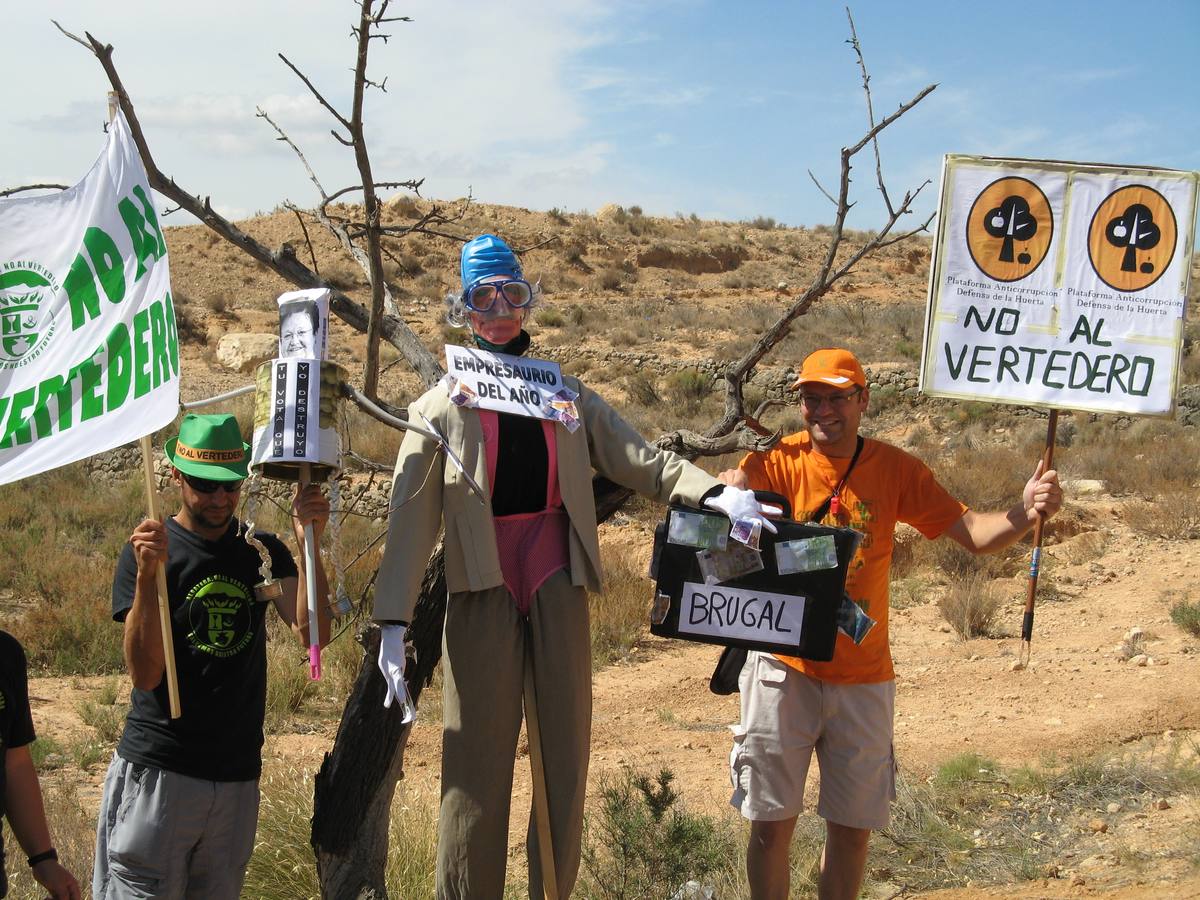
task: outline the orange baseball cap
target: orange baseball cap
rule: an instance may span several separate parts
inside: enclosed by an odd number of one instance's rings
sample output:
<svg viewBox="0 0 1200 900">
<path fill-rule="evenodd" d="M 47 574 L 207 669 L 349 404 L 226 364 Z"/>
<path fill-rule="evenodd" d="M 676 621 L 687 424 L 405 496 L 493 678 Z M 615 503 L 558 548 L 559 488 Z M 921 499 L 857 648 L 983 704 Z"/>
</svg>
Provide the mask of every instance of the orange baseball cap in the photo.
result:
<svg viewBox="0 0 1200 900">
<path fill-rule="evenodd" d="M 823 348 L 815 351 L 806 357 L 792 389 L 797 389 L 804 383 L 817 382 L 839 387 L 852 384 L 865 389 L 867 382 L 865 372 L 857 359 L 850 351 L 839 348 Z"/>
</svg>

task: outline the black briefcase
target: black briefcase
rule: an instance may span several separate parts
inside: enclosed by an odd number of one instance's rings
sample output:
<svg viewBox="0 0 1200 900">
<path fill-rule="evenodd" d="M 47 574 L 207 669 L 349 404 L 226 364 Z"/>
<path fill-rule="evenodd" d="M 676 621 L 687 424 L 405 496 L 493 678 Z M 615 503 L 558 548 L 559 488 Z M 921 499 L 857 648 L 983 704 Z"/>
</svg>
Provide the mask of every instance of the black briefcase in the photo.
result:
<svg viewBox="0 0 1200 900">
<path fill-rule="evenodd" d="M 788 502 L 778 494 L 755 492 L 761 501 L 783 506 L 786 518 L 771 520 L 779 533 L 761 532 L 757 554 L 730 536 L 730 523 L 723 514 L 679 505 L 671 505 L 656 530 L 651 575 L 656 580 L 650 630 L 655 635 L 781 654 L 825 662 L 833 657 L 838 625 L 837 614 L 842 601 L 848 567 L 862 537 L 854 530 L 792 521 Z"/>
</svg>

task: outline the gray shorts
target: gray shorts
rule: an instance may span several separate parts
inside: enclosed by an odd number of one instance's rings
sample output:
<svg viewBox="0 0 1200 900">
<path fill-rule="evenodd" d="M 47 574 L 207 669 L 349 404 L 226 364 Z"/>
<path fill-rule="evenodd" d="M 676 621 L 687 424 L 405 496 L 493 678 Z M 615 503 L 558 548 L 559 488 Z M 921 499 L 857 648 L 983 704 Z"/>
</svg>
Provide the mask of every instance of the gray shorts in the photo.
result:
<svg viewBox="0 0 1200 900">
<path fill-rule="evenodd" d="M 730 802 L 749 820 L 781 820 L 795 817 L 803 810 L 805 783 L 814 749 L 819 762 L 820 788 L 817 812 L 823 819 L 852 828 L 881 829 L 889 823 L 891 801 L 895 799 L 895 766 L 893 749 L 894 681 L 871 684 L 839 684 L 824 682 L 803 675 L 769 654 L 751 652 L 740 676 L 741 723 L 733 727 L 734 743 L 730 761 L 734 792 Z"/>
<path fill-rule="evenodd" d="M 144 900 L 148 898 L 202 898 L 209 900 L 237 900 L 254 844 L 259 800 L 258 781 L 217 782 L 198 779 L 129 762 L 115 754 L 106 776 L 99 816 L 92 889 L 94 900 Z"/>
</svg>

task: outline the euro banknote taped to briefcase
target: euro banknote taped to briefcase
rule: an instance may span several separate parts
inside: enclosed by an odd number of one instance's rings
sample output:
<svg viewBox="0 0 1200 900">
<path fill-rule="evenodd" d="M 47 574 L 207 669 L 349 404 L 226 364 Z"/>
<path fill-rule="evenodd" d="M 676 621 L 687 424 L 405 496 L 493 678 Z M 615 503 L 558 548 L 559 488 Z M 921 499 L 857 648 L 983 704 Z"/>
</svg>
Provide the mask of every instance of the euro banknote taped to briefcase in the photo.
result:
<svg viewBox="0 0 1200 900">
<path fill-rule="evenodd" d="M 729 520 L 723 514 L 674 504 L 656 529 L 651 575 L 655 582 L 650 631 L 655 635 L 763 651 L 821 661 L 832 659 L 848 568 L 862 536 L 854 530 L 793 521 L 789 518 L 771 519 L 779 533 L 760 531 L 757 550 L 735 539 Z M 783 505 L 785 517 L 791 515 L 784 498 L 758 491 L 759 500 Z"/>
</svg>

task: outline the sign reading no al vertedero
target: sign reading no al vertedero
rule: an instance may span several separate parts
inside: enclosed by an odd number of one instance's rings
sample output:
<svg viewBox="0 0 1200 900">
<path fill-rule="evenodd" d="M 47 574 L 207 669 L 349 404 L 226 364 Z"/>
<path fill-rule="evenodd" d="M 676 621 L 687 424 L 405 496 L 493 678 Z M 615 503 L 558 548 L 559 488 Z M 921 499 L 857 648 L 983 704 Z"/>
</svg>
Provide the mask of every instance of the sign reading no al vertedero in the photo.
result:
<svg viewBox="0 0 1200 900">
<path fill-rule="evenodd" d="M 0 200 L 0 484 L 46 471 L 135 440 L 171 422 L 178 412 L 179 358 L 166 248 L 143 166 L 122 114 L 111 123 L 105 148 L 85 179 L 66 191 L 49 196 Z"/>
<path fill-rule="evenodd" d="M 948 155 L 943 166 L 938 230 L 931 269 L 920 388 L 934 396 L 1083 410 L 1168 416 L 1174 411 L 1197 198 L 1197 173 L 1159 169 Z"/>
</svg>

